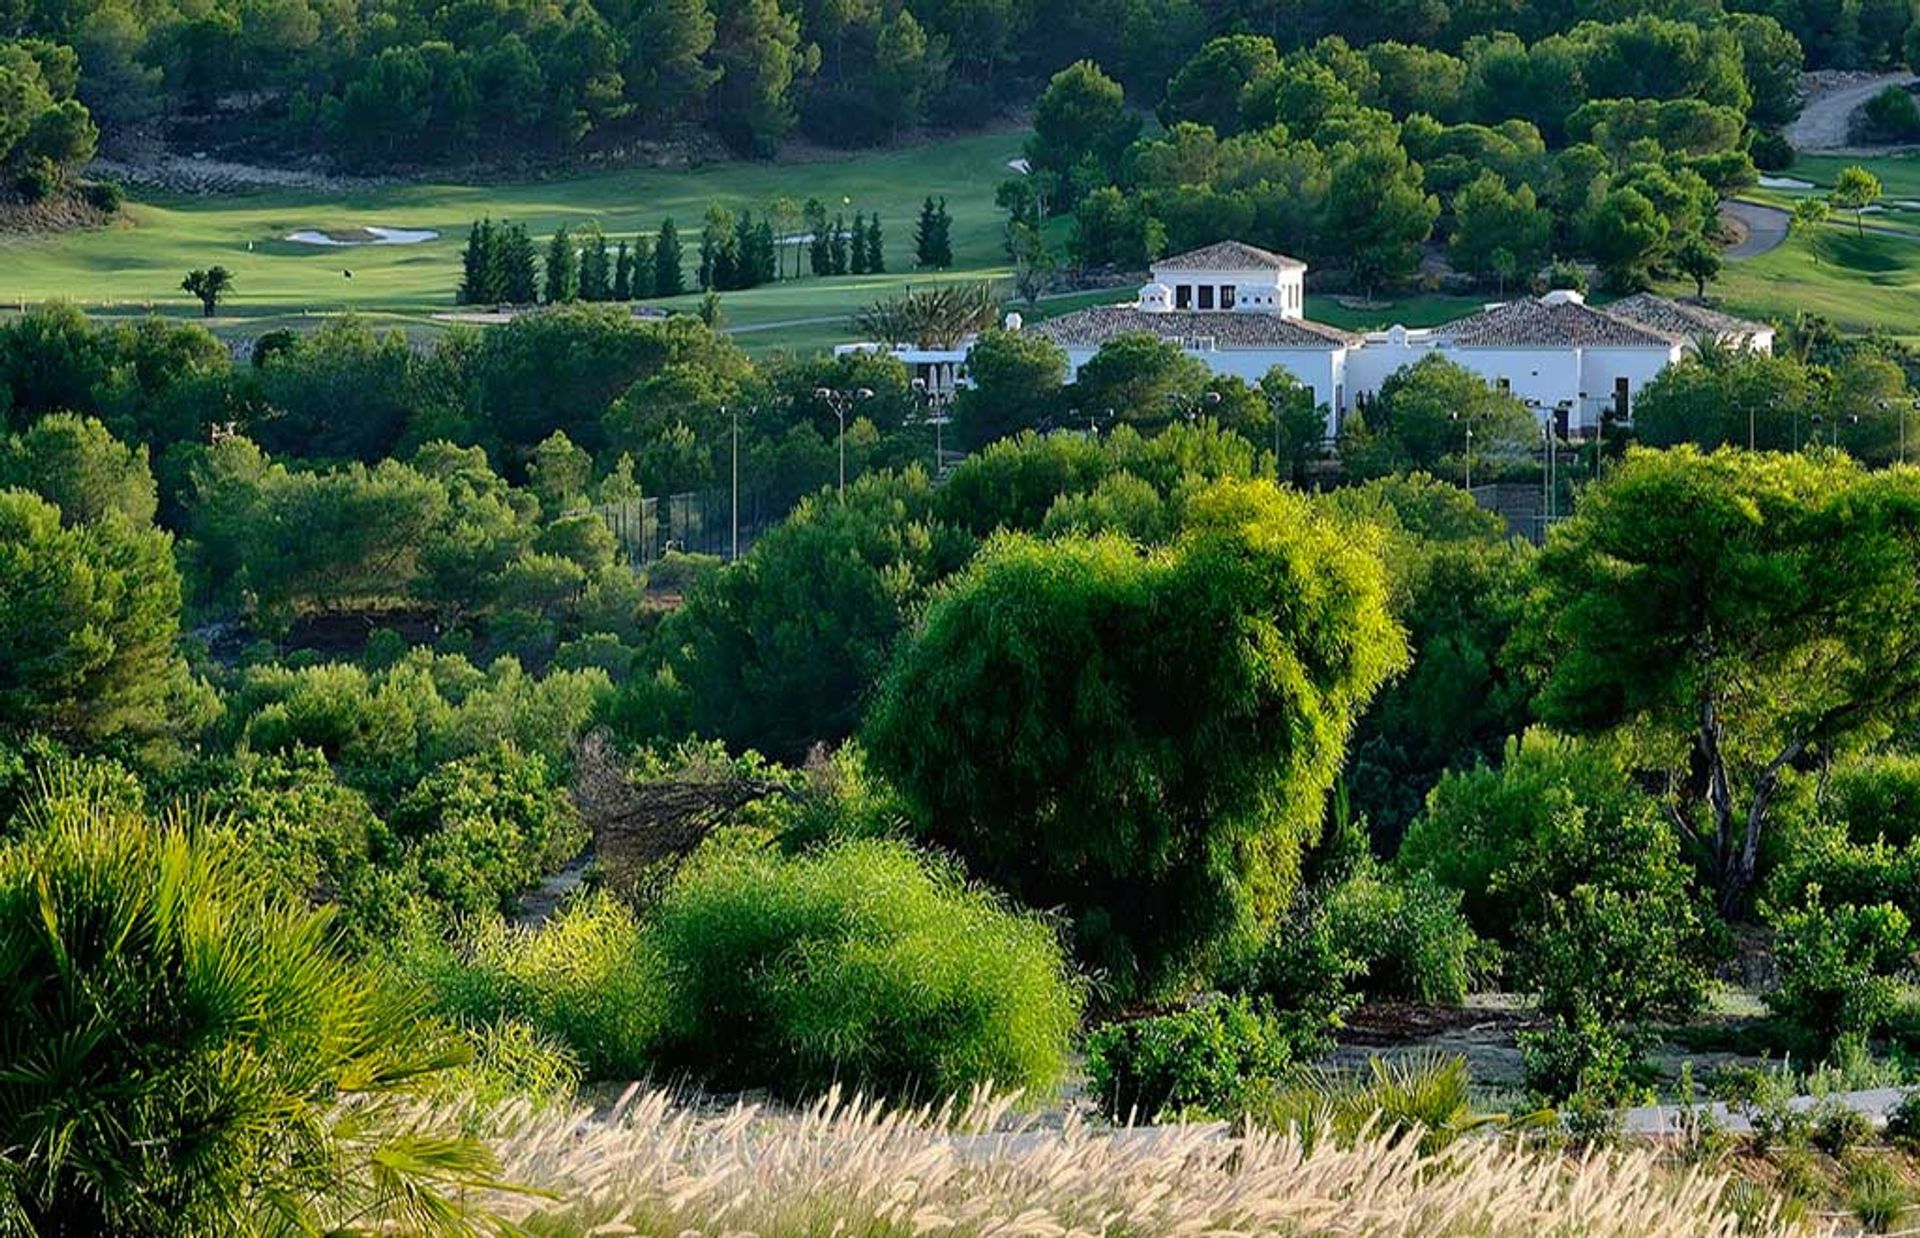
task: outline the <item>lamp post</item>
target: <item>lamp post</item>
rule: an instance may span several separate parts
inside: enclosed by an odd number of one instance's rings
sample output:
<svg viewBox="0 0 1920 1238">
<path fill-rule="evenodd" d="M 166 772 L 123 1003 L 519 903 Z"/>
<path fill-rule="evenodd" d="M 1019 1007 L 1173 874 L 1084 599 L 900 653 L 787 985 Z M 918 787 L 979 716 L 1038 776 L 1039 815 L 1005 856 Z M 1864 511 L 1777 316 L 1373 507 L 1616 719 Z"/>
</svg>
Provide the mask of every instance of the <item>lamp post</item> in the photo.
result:
<svg viewBox="0 0 1920 1238">
<path fill-rule="evenodd" d="M 739 557 L 739 518 L 740 496 L 739 447 L 740 411 L 736 405 L 731 407 L 723 405 L 721 411 L 730 417 L 731 425 L 730 439 L 731 447 L 731 524 L 730 561 L 738 562 Z M 758 413 L 758 406 L 752 406 L 748 412 L 750 418 Z"/>
<path fill-rule="evenodd" d="M 814 397 L 826 403 L 834 414 L 838 424 L 838 457 L 839 473 L 838 488 L 840 500 L 844 503 L 846 483 L 845 433 L 846 417 L 855 402 L 872 398 L 873 390 L 863 387 L 849 390 L 821 387 L 814 390 Z"/>
<path fill-rule="evenodd" d="M 1178 415 L 1188 422 L 1196 421 L 1203 406 L 1209 408 L 1217 407 L 1222 401 L 1221 393 L 1216 390 L 1209 390 L 1196 395 L 1179 392 L 1173 393 L 1171 398 L 1176 406 Z"/>
<path fill-rule="evenodd" d="M 915 378 L 912 382 L 912 387 L 922 403 L 921 421 L 934 427 L 934 475 L 937 480 L 942 475 L 944 468 L 944 455 L 942 433 L 944 425 L 950 421 L 949 409 L 954 399 L 953 391 L 928 382 L 925 378 Z"/>
<path fill-rule="evenodd" d="M 1910 409 L 1920 410 L 1920 398 L 1898 402 L 1883 400 L 1877 402 L 1882 411 L 1891 411 L 1891 406 L 1897 403 L 1899 420 L 1899 462 L 1903 464 L 1907 463 L 1907 416 Z"/>
<path fill-rule="evenodd" d="M 1454 422 L 1463 424 L 1464 430 L 1464 487 L 1470 494 L 1472 489 L 1471 476 L 1471 458 L 1472 431 L 1471 420 L 1456 411 L 1449 414 L 1449 419 Z"/>
</svg>

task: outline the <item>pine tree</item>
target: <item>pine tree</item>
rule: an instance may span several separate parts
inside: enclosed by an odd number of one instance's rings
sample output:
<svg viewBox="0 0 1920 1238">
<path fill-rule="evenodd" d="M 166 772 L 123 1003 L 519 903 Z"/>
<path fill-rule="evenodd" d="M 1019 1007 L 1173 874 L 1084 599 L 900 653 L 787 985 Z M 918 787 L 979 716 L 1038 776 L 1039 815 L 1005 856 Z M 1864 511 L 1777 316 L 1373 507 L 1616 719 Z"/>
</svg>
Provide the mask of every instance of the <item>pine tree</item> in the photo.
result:
<svg viewBox="0 0 1920 1238">
<path fill-rule="evenodd" d="M 602 302 L 610 299 L 612 290 L 612 270 L 605 238 L 597 226 L 591 226 L 581 245 L 579 260 L 578 286 L 580 299 L 592 302 Z"/>
<path fill-rule="evenodd" d="M 884 273 L 886 269 L 884 255 L 882 225 L 877 212 L 868 222 L 867 235 L 867 254 L 866 265 L 869 273 Z"/>
<path fill-rule="evenodd" d="M 867 259 L 868 249 L 866 220 L 863 212 L 855 212 L 849 244 L 849 271 L 854 274 L 865 274 L 867 270 Z"/>
<path fill-rule="evenodd" d="M 538 294 L 538 260 L 536 248 L 524 225 L 516 223 L 503 226 L 494 253 L 496 270 L 491 276 L 498 300 L 515 305 L 529 305 L 536 301 Z"/>
<path fill-rule="evenodd" d="M 834 275 L 845 275 L 848 270 L 848 242 L 845 221 L 843 216 L 836 214 L 830 229 L 830 262 L 831 270 Z"/>
<path fill-rule="evenodd" d="M 495 253 L 501 240 L 490 217 L 473 222 L 462 258 L 462 278 L 456 293 L 456 303 L 466 305 L 491 303 L 498 300 L 498 260 Z"/>
<path fill-rule="evenodd" d="M 630 293 L 632 299 L 639 300 L 655 295 L 656 285 L 655 252 L 652 240 L 643 234 L 635 238 L 633 249 L 632 278 Z"/>
<path fill-rule="evenodd" d="M 683 294 L 686 289 L 684 277 L 682 248 L 674 221 L 670 218 L 663 221 L 654 249 L 654 265 L 655 273 L 651 295 L 658 297 L 671 297 Z"/>
<path fill-rule="evenodd" d="M 633 265 L 627 242 L 622 240 L 617 242 L 612 290 L 612 299 L 617 302 L 626 302 L 633 299 L 632 285 Z"/>
<path fill-rule="evenodd" d="M 808 199 L 803 209 L 805 225 L 809 232 L 809 261 L 812 272 L 816 277 L 832 274 L 832 263 L 828 221 L 824 205 L 817 197 Z"/>
<path fill-rule="evenodd" d="M 924 268 L 934 266 L 938 231 L 937 211 L 932 196 L 928 196 L 923 202 L 914 231 L 916 265 Z"/>
<path fill-rule="evenodd" d="M 563 226 L 556 230 L 550 241 L 546 257 L 545 299 L 548 304 L 557 305 L 577 300 L 579 293 L 579 259 L 567 229 Z"/>
</svg>

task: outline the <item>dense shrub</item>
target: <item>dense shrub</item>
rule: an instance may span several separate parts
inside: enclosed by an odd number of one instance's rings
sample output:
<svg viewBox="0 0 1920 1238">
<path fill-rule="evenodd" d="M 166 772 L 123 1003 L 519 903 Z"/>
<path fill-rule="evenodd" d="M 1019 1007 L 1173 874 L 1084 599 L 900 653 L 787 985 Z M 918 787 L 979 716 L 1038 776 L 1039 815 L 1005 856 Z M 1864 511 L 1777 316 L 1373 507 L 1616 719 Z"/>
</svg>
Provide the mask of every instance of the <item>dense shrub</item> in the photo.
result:
<svg viewBox="0 0 1920 1238">
<path fill-rule="evenodd" d="M 768 1086 L 793 1094 L 844 1081 L 886 1092 L 948 1093 L 985 1081 L 1044 1092 L 1059 1082 L 1082 1002 L 1049 925 L 1008 911 L 996 900 L 897 843 L 872 840 L 847 843 L 791 859 L 741 843 L 712 843 L 677 878 L 652 913 L 651 929 L 668 998 L 663 1057 L 724 1087 Z"/>
<path fill-rule="evenodd" d="M 519 1021 L 560 1046 L 594 1078 L 626 1080 L 643 1077 L 651 1071 L 665 1003 L 659 969 L 633 913 L 610 897 L 594 896 L 573 901 L 539 929 L 512 928 L 496 917 L 476 917 L 452 946 L 434 937 L 417 938 L 389 956 L 388 963 L 401 974 L 424 983 L 435 995 L 440 1010 L 470 1027 L 486 1028 Z"/>
<path fill-rule="evenodd" d="M 364 791 L 383 809 L 432 769 L 448 761 L 492 751 L 504 743 L 525 754 L 539 754 L 553 771 L 565 769 L 573 746 L 610 690 L 606 673 L 597 669 L 530 675 L 513 658 L 499 658 L 482 671 L 460 656 L 415 649 L 398 663 L 370 673 L 352 664 L 334 663 L 295 667 L 274 664 L 248 668 L 238 690 L 229 697 L 227 715 L 237 738 L 256 751 L 285 752 L 300 744 L 323 752 L 346 784 Z"/>
<path fill-rule="evenodd" d="M 860 479 L 841 501 L 827 491 L 805 501 L 786 521 L 757 542 L 741 562 L 699 577 L 660 637 L 674 681 L 688 692 L 691 721 L 696 732 L 795 761 L 814 743 L 840 740 L 854 728 L 866 693 L 884 670 L 897 639 L 934 584 L 960 566 L 973 551 L 973 539 L 933 517 L 934 491 L 925 475 L 917 471 Z"/>
<path fill-rule="evenodd" d="M 1403 876 L 1368 863 L 1324 893 L 1311 930 L 1322 933 L 1350 961 L 1354 988 L 1370 997 L 1394 998 L 1431 1003 L 1459 1003 L 1473 985 L 1481 955 L 1479 940 L 1460 912 L 1460 893 L 1441 886 L 1424 872 Z"/>
<path fill-rule="evenodd" d="M 865 738 L 875 766 L 898 785 L 923 833 L 1031 906 L 1064 906 L 1075 922 L 1078 949 L 1120 996 L 1156 991 L 1250 940 L 1286 908 L 1297 881 L 1300 847 L 1319 824 L 1353 719 L 1405 655 L 1401 632 L 1386 609 L 1386 583 L 1366 535 L 1334 521 L 1302 497 L 1264 483 L 1225 482 L 1190 497 L 1181 534 L 1171 546 L 1147 551 L 1120 537 L 997 538 L 931 607 L 922 629 L 904 650 L 869 717 Z"/>
<path fill-rule="evenodd" d="M 1518 1040 L 1523 1056 L 1525 1083 L 1530 1093 L 1555 1104 L 1577 1097 L 1587 1105 L 1611 1110 L 1634 1102 L 1644 1091 L 1635 1082 L 1635 1066 L 1645 1046 L 1637 1035 L 1584 1011 L 1556 1018 L 1544 1029 L 1519 1033 Z"/>
<path fill-rule="evenodd" d="M 28 1233 L 157 1234 L 248 1232 L 271 1211 L 291 1230 L 325 1232 L 346 1221 L 379 1229 L 409 1209 L 460 1209 L 439 1197 L 435 1180 L 484 1178 L 488 1158 L 469 1141 L 402 1123 L 392 1101 L 460 1060 L 459 1048 L 410 996 L 346 962 L 330 945 L 327 913 L 313 911 L 269 888 L 229 835 L 181 819 L 157 822 L 111 801 L 83 794 L 56 796 L 39 807 L 28 837 L 0 848 L 0 987 L 8 1013 L 0 1030 L 0 1207 Z M 349 1114 L 336 1107 L 349 1094 L 356 1100 Z"/>
<path fill-rule="evenodd" d="M 1167 1116 L 1195 1113 L 1231 1116 L 1296 1060 L 1295 1045 L 1263 1007 L 1243 998 L 1216 998 L 1181 1012 L 1108 1024 L 1089 1035 L 1086 1046 L 1089 1087 L 1103 1112 L 1116 1121 L 1151 1122 Z"/>
<path fill-rule="evenodd" d="M 429 773 L 395 805 L 389 824 L 406 846 L 428 892 L 454 912 L 463 914 L 506 909 L 543 875 L 561 867 L 583 849 L 588 837 L 565 786 L 554 780 L 543 757 L 502 746 L 486 754 L 462 758 Z"/>
<path fill-rule="evenodd" d="M 1503 942 L 1515 941 L 1519 924 L 1536 911 L 1548 889 L 1515 882 L 1508 877 L 1521 863 L 1549 849 L 1556 837 L 1587 839 L 1580 855 L 1564 854 L 1557 864 L 1577 881 L 1633 876 L 1644 856 L 1652 853 L 1671 868 L 1679 846 L 1660 821 L 1658 803 L 1633 785 L 1616 757 L 1601 745 L 1574 743 L 1537 731 L 1509 744 L 1500 765 L 1445 775 L 1430 794 L 1424 813 L 1410 825 L 1397 858 L 1405 870 L 1428 872 L 1443 885 L 1463 891 L 1466 914 L 1479 932 Z M 1582 858 L 1591 862 L 1584 872 L 1574 867 Z"/>
<path fill-rule="evenodd" d="M 1826 785 L 1827 815 L 1844 828 L 1847 838 L 1855 844 L 1870 844 L 1880 839 L 1897 848 L 1920 839 L 1920 756 L 1907 753 L 1886 753 L 1841 765 L 1833 771 Z"/>
<path fill-rule="evenodd" d="M 1888 1141 L 1898 1147 L 1909 1149 L 1920 1147 L 1920 1091 L 1913 1091 L 1906 1094 L 1888 1115 L 1884 1131 Z"/>
<path fill-rule="evenodd" d="M 1780 984 L 1766 998 L 1769 1008 L 1800 1027 L 1823 1048 L 1848 1035 L 1868 1036 L 1879 1030 L 1894 1012 L 1900 988 L 1899 977 L 1908 965 L 1914 942 L 1909 919 L 1899 908 L 1887 903 L 1864 906 L 1843 903 L 1827 904 L 1819 886 L 1809 888 L 1803 904 L 1770 914 L 1776 931 L 1774 953 Z"/>
</svg>

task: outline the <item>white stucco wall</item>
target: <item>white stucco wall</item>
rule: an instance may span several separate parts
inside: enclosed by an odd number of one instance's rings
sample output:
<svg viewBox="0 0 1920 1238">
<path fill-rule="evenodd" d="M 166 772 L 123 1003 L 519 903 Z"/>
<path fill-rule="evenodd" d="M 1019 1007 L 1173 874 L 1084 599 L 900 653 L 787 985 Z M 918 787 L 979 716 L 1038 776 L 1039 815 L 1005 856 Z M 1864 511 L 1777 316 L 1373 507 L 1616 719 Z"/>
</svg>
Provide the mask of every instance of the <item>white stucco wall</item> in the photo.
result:
<svg viewBox="0 0 1920 1238">
<path fill-rule="evenodd" d="M 1583 361 L 1582 388 L 1587 394 L 1584 426 L 1597 426 L 1602 409 L 1611 403 L 1617 379 L 1625 378 L 1628 384 L 1629 416 L 1642 388 L 1666 368 L 1680 359 L 1684 347 L 1677 345 L 1666 349 L 1592 348 L 1585 350 Z"/>
</svg>

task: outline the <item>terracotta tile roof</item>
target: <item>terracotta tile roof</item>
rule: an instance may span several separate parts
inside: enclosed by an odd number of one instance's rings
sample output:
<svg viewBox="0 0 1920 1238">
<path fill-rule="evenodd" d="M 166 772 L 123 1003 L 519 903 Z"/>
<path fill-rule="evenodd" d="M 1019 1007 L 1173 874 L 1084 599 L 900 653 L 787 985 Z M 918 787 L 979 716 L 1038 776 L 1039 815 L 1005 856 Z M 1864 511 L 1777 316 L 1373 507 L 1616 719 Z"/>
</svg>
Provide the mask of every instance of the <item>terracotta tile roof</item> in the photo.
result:
<svg viewBox="0 0 1920 1238">
<path fill-rule="evenodd" d="M 1357 343 L 1359 338 L 1324 324 L 1263 313 L 1227 311 L 1197 312 L 1187 311 L 1149 312 L 1125 305 L 1093 307 L 1031 325 L 1028 329 L 1063 346 L 1096 347 L 1119 335 L 1139 331 L 1177 342 L 1209 338 L 1217 348 L 1337 349 Z"/>
<path fill-rule="evenodd" d="M 1156 269 L 1195 271 L 1278 270 L 1304 270 L 1307 264 L 1297 259 L 1237 241 L 1227 240 L 1180 254 L 1164 257 L 1150 265 Z"/>
<path fill-rule="evenodd" d="M 1769 329 L 1765 324 L 1739 318 L 1702 306 L 1677 301 L 1642 292 L 1613 302 L 1604 307 L 1606 313 L 1667 334 L 1693 338 L 1704 335 L 1744 342 Z"/>
<path fill-rule="evenodd" d="M 1575 300 L 1522 299 L 1492 307 L 1434 329 L 1434 338 L 1456 347 L 1670 347 L 1691 338 L 1636 322 Z"/>
</svg>

